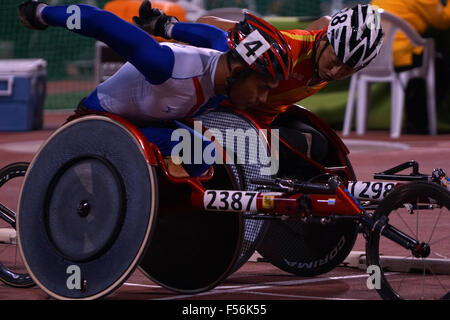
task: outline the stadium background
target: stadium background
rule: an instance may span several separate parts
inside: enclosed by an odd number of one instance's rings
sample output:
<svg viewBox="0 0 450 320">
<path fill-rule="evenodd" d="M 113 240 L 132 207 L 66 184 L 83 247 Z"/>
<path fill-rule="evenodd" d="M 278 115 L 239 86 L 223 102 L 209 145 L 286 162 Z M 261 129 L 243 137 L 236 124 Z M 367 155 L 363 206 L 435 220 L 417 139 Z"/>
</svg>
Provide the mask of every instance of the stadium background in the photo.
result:
<svg viewBox="0 0 450 320">
<path fill-rule="evenodd" d="M 31 31 L 22 27 L 17 18 L 17 5 L 23 1 L 0 0 L 0 59 L 41 58 L 47 60 L 47 92 L 45 102 L 45 109 L 67 109 L 74 108 L 80 99 L 90 93 L 95 87 L 95 40 L 77 35 L 58 28 L 49 28 L 45 32 Z M 308 23 L 316 18 L 326 14 L 330 14 L 336 9 L 336 5 L 350 6 L 356 3 L 366 3 L 370 1 L 334 0 L 189 0 L 196 3 L 203 3 L 204 10 L 210 10 L 215 8 L 232 7 L 248 8 L 268 18 L 276 26 L 281 29 L 304 28 Z M 302 101 L 303 105 L 315 112 L 337 130 L 341 130 L 350 79 L 332 83 L 319 94 Z M 370 111 L 368 129 L 389 129 L 388 111 L 390 106 L 390 90 L 388 85 L 378 84 L 373 86 L 372 105 Z M 438 108 L 438 126 L 439 132 L 450 132 L 450 91 Z M 65 4 L 88 4 L 103 8 L 107 0 L 47 0 L 48 4 L 54 5 Z M 450 42 L 449 31 L 439 37 L 445 41 L 437 41 L 438 48 L 450 58 Z M 430 36 L 437 36 L 431 32 Z"/>
</svg>

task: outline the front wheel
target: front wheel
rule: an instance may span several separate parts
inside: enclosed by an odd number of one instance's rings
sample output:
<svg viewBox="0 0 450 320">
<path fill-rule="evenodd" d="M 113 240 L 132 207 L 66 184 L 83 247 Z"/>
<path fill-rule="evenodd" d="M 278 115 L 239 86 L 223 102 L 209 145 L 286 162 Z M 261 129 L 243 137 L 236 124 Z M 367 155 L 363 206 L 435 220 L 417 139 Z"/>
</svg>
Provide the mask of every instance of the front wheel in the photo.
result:
<svg viewBox="0 0 450 320">
<path fill-rule="evenodd" d="M 411 249 L 407 249 L 382 236 L 379 232 L 372 231 L 368 233 L 368 240 L 366 245 L 368 266 L 374 266 L 379 272 L 379 279 L 374 278 L 374 286 L 383 299 L 422 299 L 426 300 L 441 299 L 450 299 L 450 192 L 440 186 L 424 182 L 416 182 L 402 185 L 387 196 L 375 211 L 373 218 L 377 221 L 387 221 L 385 228 L 392 226 L 415 240 L 418 245 Z"/>
<path fill-rule="evenodd" d="M 20 254 L 17 244 L 16 232 L 15 227 L 18 199 L 24 177 L 30 163 L 22 162 L 17 162 L 8 165 L 0 170 L 0 207 L 1 211 L 0 230 L 0 280 L 9 285 L 15 287 L 30 287 L 34 285 L 33 280 L 27 272 Z"/>
</svg>

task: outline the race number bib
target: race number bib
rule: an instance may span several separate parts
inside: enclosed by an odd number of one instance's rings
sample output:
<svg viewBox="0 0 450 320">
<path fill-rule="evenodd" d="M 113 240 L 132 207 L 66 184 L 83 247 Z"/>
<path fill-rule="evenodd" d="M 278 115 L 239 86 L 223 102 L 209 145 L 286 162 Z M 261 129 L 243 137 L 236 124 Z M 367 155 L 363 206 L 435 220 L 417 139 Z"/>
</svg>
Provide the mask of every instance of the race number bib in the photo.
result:
<svg viewBox="0 0 450 320">
<path fill-rule="evenodd" d="M 203 199 L 204 203 L 204 208 L 209 211 L 224 211 L 247 212 L 257 212 L 256 196 L 259 192 L 243 191 L 215 190 L 205 190 Z"/>
<path fill-rule="evenodd" d="M 242 40 L 236 48 L 236 50 L 239 54 L 246 62 L 249 65 L 253 64 L 260 56 L 270 48 L 270 45 L 260 33 L 258 30 L 255 30 L 249 34 L 244 40 Z"/>
<path fill-rule="evenodd" d="M 348 186 L 349 191 L 356 199 L 361 200 L 381 200 L 386 197 L 386 195 L 394 189 L 396 183 L 386 182 L 376 182 L 372 181 L 366 182 L 358 181 L 356 182 L 350 182 Z"/>
</svg>

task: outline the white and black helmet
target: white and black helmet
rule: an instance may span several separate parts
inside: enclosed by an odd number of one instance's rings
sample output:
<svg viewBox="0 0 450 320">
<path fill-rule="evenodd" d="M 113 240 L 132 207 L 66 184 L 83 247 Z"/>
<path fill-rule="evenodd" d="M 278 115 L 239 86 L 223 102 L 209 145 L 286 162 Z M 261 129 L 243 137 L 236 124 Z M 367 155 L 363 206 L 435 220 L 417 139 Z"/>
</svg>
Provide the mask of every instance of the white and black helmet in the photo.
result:
<svg viewBox="0 0 450 320">
<path fill-rule="evenodd" d="M 381 24 L 379 11 L 376 7 L 369 5 L 362 5 L 360 4 L 352 8 L 345 8 L 333 15 L 329 24 L 327 32 L 327 37 L 329 42 L 334 49 L 336 55 L 342 62 L 355 69 L 360 69 L 367 65 L 376 57 L 380 50 L 383 40 L 383 30 Z"/>
</svg>

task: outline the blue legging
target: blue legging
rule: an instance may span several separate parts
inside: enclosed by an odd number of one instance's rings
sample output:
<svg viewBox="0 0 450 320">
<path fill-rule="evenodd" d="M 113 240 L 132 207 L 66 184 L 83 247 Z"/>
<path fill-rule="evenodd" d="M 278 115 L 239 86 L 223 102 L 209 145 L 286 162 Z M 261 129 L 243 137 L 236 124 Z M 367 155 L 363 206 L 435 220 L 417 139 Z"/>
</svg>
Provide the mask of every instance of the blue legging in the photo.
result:
<svg viewBox="0 0 450 320">
<path fill-rule="evenodd" d="M 203 135 L 184 125 L 177 121 L 174 121 L 172 127 L 150 127 L 140 128 L 141 131 L 149 141 L 155 144 L 164 156 L 176 155 L 182 157 L 182 164 L 185 169 L 191 176 L 198 177 L 208 169 L 213 164 L 208 158 L 215 159 L 215 150 L 213 142 L 206 139 Z M 178 134 L 174 135 L 175 130 L 180 130 Z"/>
<path fill-rule="evenodd" d="M 157 123 L 153 126 L 143 127 L 139 128 L 149 142 L 154 143 L 165 157 L 174 155 L 182 158 L 182 164 L 185 169 L 191 176 L 198 177 L 207 170 L 214 163 L 215 157 L 215 150 L 214 143 L 206 139 L 203 135 L 189 127 L 177 121 L 172 121 L 165 124 Z M 84 104 L 88 109 L 97 112 L 107 112 L 100 106 L 91 106 Z M 180 130 L 177 132 L 174 130 Z"/>
</svg>

